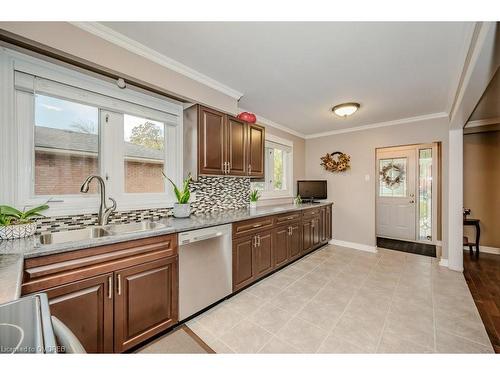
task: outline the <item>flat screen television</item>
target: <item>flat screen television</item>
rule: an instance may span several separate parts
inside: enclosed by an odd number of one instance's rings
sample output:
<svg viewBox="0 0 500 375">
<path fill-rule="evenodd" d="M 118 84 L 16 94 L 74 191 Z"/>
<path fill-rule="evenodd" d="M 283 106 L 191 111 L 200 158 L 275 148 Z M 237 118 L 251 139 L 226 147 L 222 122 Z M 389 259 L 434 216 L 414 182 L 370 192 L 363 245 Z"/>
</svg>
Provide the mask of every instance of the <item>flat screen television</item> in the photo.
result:
<svg viewBox="0 0 500 375">
<path fill-rule="evenodd" d="M 308 201 L 314 202 L 315 199 L 327 199 L 327 180 L 298 180 L 297 183 L 297 192 L 303 200 Z"/>
</svg>

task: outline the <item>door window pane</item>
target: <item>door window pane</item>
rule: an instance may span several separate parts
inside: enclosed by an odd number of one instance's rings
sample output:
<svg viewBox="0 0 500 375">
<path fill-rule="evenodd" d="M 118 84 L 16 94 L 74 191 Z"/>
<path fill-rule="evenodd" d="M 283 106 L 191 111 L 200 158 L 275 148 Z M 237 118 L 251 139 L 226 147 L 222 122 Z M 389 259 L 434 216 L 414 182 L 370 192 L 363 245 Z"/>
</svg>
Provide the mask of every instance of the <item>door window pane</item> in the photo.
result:
<svg viewBox="0 0 500 375">
<path fill-rule="evenodd" d="M 35 148 L 34 189 L 35 195 L 53 195 L 80 194 L 80 187 L 86 177 L 92 174 L 98 174 L 99 168 L 99 141 L 98 108 L 70 101 L 43 95 L 35 95 L 35 120 L 34 143 Z M 96 193 L 96 186 L 92 184 L 89 192 Z"/>
<path fill-rule="evenodd" d="M 379 184 L 379 197 L 406 197 L 407 193 L 407 181 L 406 177 L 407 167 L 407 158 L 392 158 L 390 159 L 379 159 L 379 173 L 380 177 Z"/>
<path fill-rule="evenodd" d="M 125 114 L 124 117 L 124 131 L 125 153 L 124 167 L 125 175 L 125 193 L 161 193 L 165 191 L 165 182 L 162 173 L 165 167 L 165 127 L 164 123 L 147 119 Z"/>
<path fill-rule="evenodd" d="M 432 148 L 424 149 L 419 150 L 419 240 L 432 240 Z"/>
<path fill-rule="evenodd" d="M 274 154 L 273 159 L 274 163 L 273 174 L 274 175 L 273 182 L 273 186 L 274 190 L 282 190 L 286 187 L 284 187 L 283 164 L 283 151 L 280 149 L 274 149 Z"/>
</svg>

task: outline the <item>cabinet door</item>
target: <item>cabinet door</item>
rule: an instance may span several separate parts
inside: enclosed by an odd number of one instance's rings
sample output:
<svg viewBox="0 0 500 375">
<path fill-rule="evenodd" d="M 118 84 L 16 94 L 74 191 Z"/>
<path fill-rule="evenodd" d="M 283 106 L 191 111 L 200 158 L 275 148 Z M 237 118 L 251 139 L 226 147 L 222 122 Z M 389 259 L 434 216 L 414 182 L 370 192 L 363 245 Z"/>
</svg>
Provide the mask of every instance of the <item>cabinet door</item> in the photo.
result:
<svg viewBox="0 0 500 375">
<path fill-rule="evenodd" d="M 223 113 L 199 106 L 198 137 L 198 157 L 199 159 L 198 166 L 200 174 L 214 174 L 219 175 L 223 174 L 225 157 L 225 116 Z"/>
<path fill-rule="evenodd" d="M 312 245 L 313 247 L 317 245 L 321 242 L 321 237 L 320 239 L 321 233 L 321 223 L 320 216 L 317 216 L 311 219 L 311 225 L 312 231 L 311 229 L 312 237 Z"/>
<path fill-rule="evenodd" d="M 288 244 L 289 240 L 289 227 L 281 227 L 273 230 L 274 261 L 274 266 L 279 267 L 287 263 L 289 256 Z"/>
<path fill-rule="evenodd" d="M 238 176 L 247 175 L 247 160 L 246 162 L 247 154 L 247 124 L 234 117 L 228 116 L 227 121 L 227 158 L 229 174 Z"/>
<path fill-rule="evenodd" d="M 255 257 L 256 265 L 255 270 L 256 272 L 255 277 L 259 277 L 268 273 L 272 271 L 274 267 L 273 250 L 272 231 L 268 231 L 257 234 L 258 238 L 258 244 L 255 248 Z"/>
<path fill-rule="evenodd" d="M 264 178 L 264 160 L 265 138 L 265 129 L 258 125 L 252 124 L 248 124 L 248 175 L 254 177 Z"/>
<path fill-rule="evenodd" d="M 331 240 L 332 238 L 332 211 L 331 206 L 327 206 L 326 209 L 325 220 L 326 238 L 327 240 Z"/>
<path fill-rule="evenodd" d="M 288 243 L 289 253 L 290 259 L 294 259 L 300 256 L 302 248 L 302 233 L 300 223 L 295 223 L 297 224 L 291 224 L 290 227 L 290 233 L 291 233 L 288 239 Z"/>
<path fill-rule="evenodd" d="M 113 276 L 112 273 L 67 284 L 57 287 L 42 291 L 47 293 L 51 314 L 55 316 L 63 322 L 75 335 L 88 353 L 108 353 L 113 352 Z"/>
<path fill-rule="evenodd" d="M 302 253 L 307 252 L 311 249 L 313 245 L 312 240 L 312 219 L 304 219 L 302 223 Z"/>
<path fill-rule="evenodd" d="M 237 290 L 253 281 L 254 271 L 254 262 L 253 258 L 255 241 L 254 236 L 249 236 L 233 240 L 233 291 Z"/>
<path fill-rule="evenodd" d="M 178 321 L 178 287 L 177 256 L 175 256 L 131 267 L 115 272 L 115 352 L 122 352 L 152 336 L 164 330 Z"/>
<path fill-rule="evenodd" d="M 320 236 L 320 242 L 325 242 L 327 238 L 326 223 L 326 207 L 322 207 L 320 210 L 319 224 L 320 230 L 319 232 Z"/>
</svg>

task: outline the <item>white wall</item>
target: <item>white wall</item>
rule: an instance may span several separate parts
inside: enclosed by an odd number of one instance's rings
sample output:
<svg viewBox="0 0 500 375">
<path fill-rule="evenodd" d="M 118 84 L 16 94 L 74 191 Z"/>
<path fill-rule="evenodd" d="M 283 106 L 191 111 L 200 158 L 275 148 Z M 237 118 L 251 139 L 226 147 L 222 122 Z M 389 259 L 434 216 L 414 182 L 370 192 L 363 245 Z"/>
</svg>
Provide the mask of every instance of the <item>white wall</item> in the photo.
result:
<svg viewBox="0 0 500 375">
<path fill-rule="evenodd" d="M 447 193 L 448 179 L 448 145 L 449 121 L 447 117 L 441 117 L 406 124 L 382 127 L 366 130 L 307 139 L 306 144 L 306 178 L 328 179 L 328 199 L 334 202 L 333 211 L 333 236 L 335 240 L 350 242 L 370 246 L 376 246 L 375 223 L 375 205 L 376 183 L 377 179 L 375 161 L 375 148 L 423 143 L 442 142 L 442 193 L 442 224 L 443 258 L 447 258 L 446 242 L 448 237 L 447 233 L 448 207 Z M 320 165 L 320 158 L 328 152 L 340 151 L 351 155 L 351 169 L 344 173 L 336 174 L 326 171 Z M 368 174 L 369 181 L 364 180 Z"/>
</svg>

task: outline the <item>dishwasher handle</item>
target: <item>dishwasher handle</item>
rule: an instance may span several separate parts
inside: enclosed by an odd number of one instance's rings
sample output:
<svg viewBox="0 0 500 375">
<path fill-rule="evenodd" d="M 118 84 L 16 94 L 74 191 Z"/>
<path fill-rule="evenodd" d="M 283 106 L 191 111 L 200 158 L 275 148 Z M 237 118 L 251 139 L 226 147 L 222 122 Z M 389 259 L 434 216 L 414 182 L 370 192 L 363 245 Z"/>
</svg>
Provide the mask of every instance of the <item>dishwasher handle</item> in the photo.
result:
<svg viewBox="0 0 500 375">
<path fill-rule="evenodd" d="M 192 243 L 205 240 L 222 236 L 224 233 L 220 231 L 212 233 L 198 236 L 195 236 L 182 239 L 181 240 L 181 245 Z"/>
</svg>

